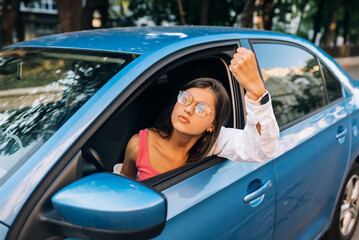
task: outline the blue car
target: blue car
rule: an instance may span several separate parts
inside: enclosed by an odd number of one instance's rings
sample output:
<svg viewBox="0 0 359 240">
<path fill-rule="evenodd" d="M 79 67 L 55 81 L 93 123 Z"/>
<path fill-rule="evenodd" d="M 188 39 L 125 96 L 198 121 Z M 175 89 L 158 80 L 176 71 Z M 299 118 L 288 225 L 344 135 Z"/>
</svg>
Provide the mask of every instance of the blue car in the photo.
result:
<svg viewBox="0 0 359 240">
<path fill-rule="evenodd" d="M 0 239 L 256 239 L 351 239 L 358 220 L 359 196 L 359 82 L 353 79 L 323 51 L 304 39 L 279 33 L 222 27 L 189 27 L 121 28 L 78 32 L 48 36 L 6 47 L 0 54 Z M 265 163 L 237 162 L 213 156 L 140 182 L 113 173 L 114 165 L 123 161 L 125 146 L 132 135 L 164 119 L 166 110 L 184 83 L 198 77 L 209 77 L 221 80 L 231 98 L 232 110 L 228 127 L 243 128 L 246 123 L 246 110 L 244 104 L 244 91 L 227 69 L 238 45 L 252 50 L 255 54 L 266 89 L 271 93 L 274 112 L 280 128 L 280 140 L 277 155 Z"/>
</svg>

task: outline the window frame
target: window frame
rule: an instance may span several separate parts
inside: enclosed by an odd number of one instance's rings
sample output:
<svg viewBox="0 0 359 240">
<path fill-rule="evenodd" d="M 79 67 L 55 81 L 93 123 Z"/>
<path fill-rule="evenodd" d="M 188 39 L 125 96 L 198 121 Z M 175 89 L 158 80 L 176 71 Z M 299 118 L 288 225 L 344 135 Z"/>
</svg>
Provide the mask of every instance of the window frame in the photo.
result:
<svg viewBox="0 0 359 240">
<path fill-rule="evenodd" d="M 328 108 L 344 100 L 344 92 L 343 87 L 341 83 L 338 79 L 319 57 L 315 53 L 301 45 L 291 42 L 281 40 L 265 39 L 248 39 L 251 49 L 254 53 L 256 58 L 258 69 L 262 78 L 261 69 L 253 45 L 256 44 L 273 44 L 286 45 L 298 48 L 312 55 L 316 59 L 319 69 L 323 85 L 323 88 L 325 96 L 325 105 L 313 111 L 293 120 L 286 123 L 280 126 L 280 131 L 283 131 L 307 119 Z M 330 103 L 329 103 L 326 83 L 323 72 L 321 61 L 328 70 L 331 74 L 340 84 L 341 89 L 342 93 L 342 97 Z"/>
<path fill-rule="evenodd" d="M 320 69 L 321 75 L 325 84 L 325 88 L 327 96 L 326 95 L 328 103 L 327 104 L 331 106 L 334 105 L 339 102 L 343 100 L 344 100 L 345 92 L 341 82 L 328 66 L 326 65 L 324 61 L 323 61 L 319 58 L 318 57 L 318 61 Z M 323 67 L 324 66 L 334 79 L 334 80 L 338 82 L 341 88 L 341 93 L 342 93 L 341 97 L 331 102 L 329 102 L 329 99 L 327 91 L 326 80 L 324 76 Z"/>
<path fill-rule="evenodd" d="M 229 95 L 231 103 L 233 126 L 235 128 L 241 128 L 242 126 L 241 116 L 243 115 L 241 104 L 239 101 L 240 97 L 240 92 L 236 90 L 236 82 L 229 70 L 229 66 L 230 62 L 225 60 L 224 58 L 218 55 L 228 55 L 234 53 L 235 47 L 232 53 L 231 47 L 237 44 L 230 44 L 230 45 L 218 47 L 214 47 L 198 52 L 193 52 L 171 62 L 147 79 L 146 86 L 140 88 L 140 93 L 136 93 L 131 99 L 131 102 L 137 98 L 142 93 L 161 75 L 177 67 L 192 61 L 199 60 L 203 60 L 217 58 L 219 64 L 220 60 L 226 69 L 228 76 L 228 84 L 231 92 Z M 205 170 L 226 160 L 217 156 L 209 156 L 199 162 L 188 164 L 143 181 L 143 184 L 158 191 L 162 191 L 197 174 Z"/>
</svg>

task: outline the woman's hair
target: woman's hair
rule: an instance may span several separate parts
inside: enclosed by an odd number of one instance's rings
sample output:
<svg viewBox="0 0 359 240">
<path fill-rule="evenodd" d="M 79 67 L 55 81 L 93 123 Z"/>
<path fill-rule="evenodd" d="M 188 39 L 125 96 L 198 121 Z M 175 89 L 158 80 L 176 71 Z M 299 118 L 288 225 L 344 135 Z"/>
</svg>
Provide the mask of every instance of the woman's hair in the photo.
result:
<svg viewBox="0 0 359 240">
<path fill-rule="evenodd" d="M 214 131 L 211 133 L 205 132 L 199 140 L 195 144 L 189 152 L 189 156 L 187 162 L 193 162 L 202 160 L 209 152 L 212 148 L 219 134 L 221 127 L 227 123 L 230 116 L 231 110 L 229 97 L 224 87 L 220 81 L 210 78 L 197 78 L 187 83 L 182 87 L 182 91 L 192 88 L 208 88 L 212 90 L 215 96 L 215 108 Z M 156 125 L 154 130 L 158 133 L 164 138 L 169 138 L 173 131 L 173 126 L 171 121 L 171 117 L 172 111 L 176 102 L 175 100 L 171 105 L 169 115 L 164 122 L 163 122 L 157 126 Z"/>
</svg>

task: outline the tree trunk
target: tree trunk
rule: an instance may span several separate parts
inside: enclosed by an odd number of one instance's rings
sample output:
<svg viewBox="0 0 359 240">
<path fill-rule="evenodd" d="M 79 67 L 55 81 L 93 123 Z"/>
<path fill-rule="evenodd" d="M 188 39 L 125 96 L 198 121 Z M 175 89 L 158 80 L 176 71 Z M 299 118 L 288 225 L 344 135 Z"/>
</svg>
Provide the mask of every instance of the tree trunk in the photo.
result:
<svg viewBox="0 0 359 240">
<path fill-rule="evenodd" d="M 329 47 L 331 42 L 333 42 L 335 34 L 339 12 L 339 9 L 341 5 L 341 1 L 343 0 L 334 0 L 334 7 L 331 16 L 330 25 L 329 23 L 327 38 L 326 36 L 325 46 Z"/>
<path fill-rule="evenodd" d="M 56 2 L 60 21 L 60 25 L 63 32 L 68 32 L 81 30 L 82 14 L 82 0 L 57 0 Z"/>
<path fill-rule="evenodd" d="M 200 25 L 208 25 L 208 14 L 209 4 L 209 0 L 202 0 L 202 7 L 201 16 Z"/>
<path fill-rule="evenodd" d="M 316 38 L 319 31 L 320 31 L 320 26 L 321 28 L 320 22 L 322 15 L 323 8 L 324 6 L 324 2 L 325 2 L 324 0 L 320 0 L 318 4 L 318 8 L 317 12 L 315 16 L 314 23 L 314 32 L 312 40 L 313 43 L 315 43 Z"/>
<path fill-rule="evenodd" d="M 182 26 L 183 25 L 186 25 L 185 14 L 183 10 L 182 2 L 181 0 L 177 0 L 180 17 Z"/>
<path fill-rule="evenodd" d="M 345 12 L 345 13 L 343 25 L 343 31 L 344 45 L 350 45 L 350 39 L 349 24 L 350 14 L 348 9 L 346 7 Z"/>
<path fill-rule="evenodd" d="M 299 9 L 300 15 L 300 19 L 298 25 L 297 31 L 297 35 L 299 35 L 301 26 L 303 20 L 304 10 L 308 2 L 308 0 L 302 0 L 301 5 L 300 3 L 298 7 Z"/>
<path fill-rule="evenodd" d="M 253 15 L 255 8 L 255 0 L 247 0 L 247 2 L 241 18 L 241 27 L 248 28 L 252 28 L 253 26 Z"/>
<path fill-rule="evenodd" d="M 25 40 L 24 31 L 24 24 L 20 10 L 20 8 L 17 9 L 18 14 L 17 12 L 16 29 L 17 37 L 17 41 L 20 42 Z"/>
<path fill-rule="evenodd" d="M 275 4 L 273 0 L 264 0 L 262 5 L 261 6 L 262 12 L 262 16 L 263 28 L 266 30 L 271 30 L 272 28 L 272 20 L 274 16 L 274 6 Z"/>
<path fill-rule="evenodd" d="M 2 38 L 1 41 L 2 47 L 4 47 L 13 43 L 13 33 L 15 28 L 18 12 L 18 10 L 20 6 L 20 0 L 5 0 L 2 5 L 3 7 L 3 13 L 1 30 L 1 34 Z"/>
<path fill-rule="evenodd" d="M 91 29 L 93 28 L 92 25 L 93 16 L 95 8 L 95 0 L 86 0 L 86 5 L 83 10 L 82 17 L 82 25 L 81 29 L 85 30 L 87 29 Z"/>
<path fill-rule="evenodd" d="M 108 17 L 109 1 L 107 0 L 101 0 L 100 10 L 101 18 L 102 27 L 108 27 Z"/>
</svg>

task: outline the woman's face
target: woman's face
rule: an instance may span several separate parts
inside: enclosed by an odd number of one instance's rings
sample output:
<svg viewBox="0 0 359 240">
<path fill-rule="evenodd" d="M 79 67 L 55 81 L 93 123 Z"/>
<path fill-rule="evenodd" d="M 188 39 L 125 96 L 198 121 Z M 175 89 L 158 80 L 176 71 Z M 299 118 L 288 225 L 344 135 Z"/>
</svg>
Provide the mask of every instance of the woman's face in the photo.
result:
<svg viewBox="0 0 359 240">
<path fill-rule="evenodd" d="M 216 99 L 214 94 L 212 90 L 208 88 L 192 88 L 185 90 L 193 96 L 194 100 L 192 103 L 186 106 L 179 104 L 177 101 L 172 112 L 171 119 L 174 129 L 182 133 L 190 135 L 200 135 L 204 133 L 208 128 L 213 127 L 213 123 L 215 118 L 215 113 Z M 211 109 L 213 111 L 208 116 L 203 118 L 196 115 L 195 110 L 196 105 L 200 102 L 206 103 Z"/>
</svg>

